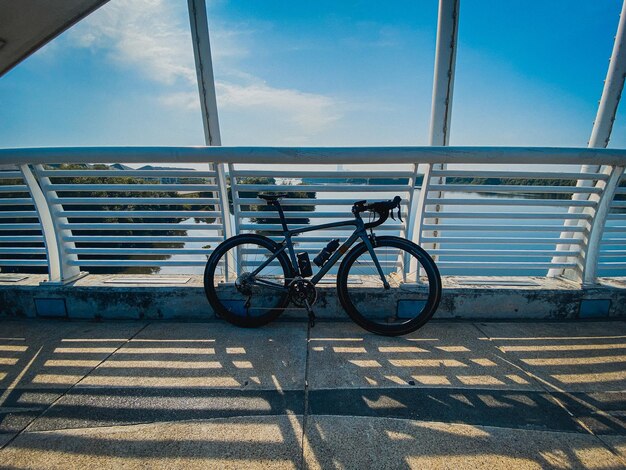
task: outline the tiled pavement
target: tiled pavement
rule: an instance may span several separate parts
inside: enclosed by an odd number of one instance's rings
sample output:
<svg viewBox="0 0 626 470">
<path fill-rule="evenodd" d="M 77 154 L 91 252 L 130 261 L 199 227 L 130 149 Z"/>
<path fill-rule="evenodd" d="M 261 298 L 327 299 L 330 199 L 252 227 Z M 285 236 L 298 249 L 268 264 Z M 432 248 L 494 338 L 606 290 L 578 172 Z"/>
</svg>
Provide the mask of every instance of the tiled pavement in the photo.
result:
<svg viewBox="0 0 626 470">
<path fill-rule="evenodd" d="M 42 321 L 0 321 L 0 468 L 309 468 L 626 468 L 626 322 L 500 323 L 433 322 L 408 337 L 390 338 L 370 335 L 351 323 L 319 323 L 311 330 L 303 323 L 279 323 L 257 330 L 239 329 L 223 323 L 93 323 Z"/>
</svg>

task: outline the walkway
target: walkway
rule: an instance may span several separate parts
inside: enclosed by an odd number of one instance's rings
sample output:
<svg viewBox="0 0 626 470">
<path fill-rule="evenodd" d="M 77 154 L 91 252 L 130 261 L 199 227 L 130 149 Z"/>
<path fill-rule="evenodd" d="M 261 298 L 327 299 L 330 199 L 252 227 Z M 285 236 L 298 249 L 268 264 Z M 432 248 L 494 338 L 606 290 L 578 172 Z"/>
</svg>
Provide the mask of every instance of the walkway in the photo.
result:
<svg viewBox="0 0 626 470">
<path fill-rule="evenodd" d="M 434 322 L 407 338 L 387 338 L 370 335 L 350 323 L 320 323 L 308 331 L 305 323 L 280 323 L 258 330 L 243 330 L 219 323 L 97 323 L 3 320 L 0 329 L 0 468 L 362 468 L 624 468 L 626 461 L 626 322 L 512 323 L 461 323 Z"/>
</svg>

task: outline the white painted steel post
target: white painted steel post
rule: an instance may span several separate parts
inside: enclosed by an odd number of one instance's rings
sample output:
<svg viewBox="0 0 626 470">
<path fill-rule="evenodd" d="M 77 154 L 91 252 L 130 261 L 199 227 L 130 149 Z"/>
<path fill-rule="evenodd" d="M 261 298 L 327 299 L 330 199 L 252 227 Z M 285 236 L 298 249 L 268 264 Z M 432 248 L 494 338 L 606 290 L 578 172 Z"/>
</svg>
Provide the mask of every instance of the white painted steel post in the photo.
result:
<svg viewBox="0 0 626 470">
<path fill-rule="evenodd" d="M 79 267 L 70 263 L 77 260 L 77 255 L 69 253 L 69 248 L 75 248 L 74 243 L 64 241 L 65 237 L 71 235 L 70 230 L 60 228 L 61 224 L 67 224 L 67 218 L 56 215 L 62 210 L 62 205 L 50 202 L 56 198 L 56 193 L 49 189 L 50 181 L 48 177 L 39 177 L 39 182 L 28 164 L 21 164 L 20 169 L 32 198 L 41 223 L 47 254 L 49 273 L 48 284 L 62 284 L 76 280 L 86 273 L 81 273 Z M 35 173 L 43 170 L 42 165 L 35 165 Z"/>
<path fill-rule="evenodd" d="M 626 0 L 623 4 L 613 49 L 602 94 L 588 145 L 589 148 L 606 148 L 609 142 L 626 77 Z M 548 271 L 548 277 L 564 275 L 586 283 L 590 282 L 586 274 L 582 277 L 577 273 L 558 268 L 553 268 Z M 580 265 L 586 265 L 589 257 L 597 258 L 597 254 L 589 251 L 590 247 L 585 247 L 578 256 Z M 581 173 L 598 173 L 602 168 L 598 165 L 590 165 L 586 164 L 581 167 Z M 570 220 L 565 221 L 565 226 L 574 226 L 587 224 L 584 220 Z M 577 187 L 592 187 L 593 180 L 577 180 Z M 584 200 L 589 199 L 589 194 L 573 194 L 572 200 Z M 560 237 L 565 239 L 575 237 L 575 232 L 562 232 Z M 570 207 L 568 212 L 572 214 L 584 212 L 578 207 Z M 589 228 L 603 233 L 603 229 L 598 230 L 596 222 L 593 218 Z M 564 262 L 566 257 L 554 257 L 552 263 Z M 571 245 L 557 245 L 557 250 L 568 250 Z M 581 258 L 583 252 L 587 255 L 586 261 Z M 605 187 L 599 181 L 595 186 Z M 599 244 L 594 247 L 599 250 Z M 605 218 L 601 221 L 604 225 Z"/>
<path fill-rule="evenodd" d="M 605 172 L 610 175 L 608 181 L 599 182 L 605 185 L 604 190 L 599 197 L 594 217 L 591 222 L 591 226 L 589 232 L 584 261 L 582 265 L 582 279 L 583 285 L 592 285 L 596 283 L 597 277 L 597 270 L 600 246 L 611 204 L 613 200 L 621 178 L 624 173 L 624 167 L 605 167 Z"/>
<path fill-rule="evenodd" d="M 449 142 L 457 44 L 460 0 L 440 0 L 439 5 L 433 88 L 430 126 L 429 145 L 434 146 L 447 146 Z M 439 170 L 445 168 L 445 164 L 432 164 L 427 164 L 419 197 L 417 201 L 413 200 L 410 208 L 409 217 L 415 226 L 411 234 L 411 239 L 421 245 L 423 236 L 422 227 L 426 224 L 438 224 L 438 219 L 424 220 L 424 214 L 426 210 L 435 212 L 440 210 L 440 206 L 426 207 L 426 203 L 430 184 L 443 184 L 444 180 L 440 176 L 435 182 L 431 182 L 431 174 L 433 170 Z M 423 247 L 428 250 L 436 248 L 436 243 L 429 243 Z M 440 197 L 441 193 L 434 193 L 434 197 Z"/>
<path fill-rule="evenodd" d="M 239 186 L 237 182 L 237 178 L 235 168 L 235 164 L 229 163 L 228 165 L 230 178 L 231 188 L 231 192 L 233 205 L 234 227 L 234 233 L 239 235 L 240 231 L 240 224 L 241 218 L 240 214 L 241 210 L 239 194 Z"/>
<path fill-rule="evenodd" d="M 215 84 L 212 62 L 208 24 L 205 0 L 188 0 L 188 6 L 194 55 L 200 99 L 206 146 L 221 146 L 221 139 L 219 125 Z M 214 165 L 217 175 L 218 196 L 222 218 L 224 240 L 230 238 L 233 233 L 229 211 L 229 202 L 225 168 L 225 164 L 219 163 Z M 226 278 L 228 271 L 228 267 L 226 267 Z"/>
</svg>

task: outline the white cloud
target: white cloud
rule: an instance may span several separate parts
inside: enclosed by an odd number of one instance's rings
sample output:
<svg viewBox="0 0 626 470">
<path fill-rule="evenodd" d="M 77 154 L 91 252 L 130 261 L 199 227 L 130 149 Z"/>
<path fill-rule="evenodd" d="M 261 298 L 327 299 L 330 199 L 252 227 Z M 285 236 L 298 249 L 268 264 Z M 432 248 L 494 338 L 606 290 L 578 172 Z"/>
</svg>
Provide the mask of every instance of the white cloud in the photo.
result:
<svg viewBox="0 0 626 470">
<path fill-rule="evenodd" d="M 75 27 L 69 37 L 75 47 L 88 48 L 105 53 L 107 58 L 118 65 L 138 71 L 149 79 L 164 86 L 164 90 L 157 100 L 164 106 L 193 111 L 199 108 L 190 32 L 185 2 L 181 2 L 185 7 L 163 0 L 113 0 Z M 339 102 L 328 96 L 286 88 L 275 88 L 244 71 L 237 65 L 237 61 L 249 54 L 239 41 L 241 36 L 253 34 L 253 30 L 248 26 L 242 24 L 211 28 L 212 51 L 216 72 L 223 61 L 228 80 L 219 80 L 216 84 L 219 108 L 232 111 L 251 111 L 265 115 L 280 115 L 281 119 L 287 119 L 303 133 L 316 133 L 341 117 L 338 111 Z"/>
<path fill-rule="evenodd" d="M 230 83 L 218 83 L 216 85 L 219 100 L 218 104 L 226 109 L 251 108 L 261 109 L 283 113 L 301 127 L 313 132 L 318 131 L 340 118 L 337 101 L 325 95 L 301 92 L 297 90 L 273 88 L 264 84 L 238 85 Z"/>
<path fill-rule="evenodd" d="M 189 84 L 194 83 L 195 75 L 189 27 L 181 21 L 172 3 L 162 0 L 114 0 L 91 15 L 73 29 L 70 36 L 76 46 L 104 50 L 110 60 L 126 67 L 135 68 L 152 80 L 167 84 L 173 84 L 180 80 Z"/>
<path fill-rule="evenodd" d="M 165 94 L 159 97 L 159 102 L 163 105 L 184 110 L 198 110 L 200 107 L 198 92 L 175 92 L 173 93 Z"/>
</svg>

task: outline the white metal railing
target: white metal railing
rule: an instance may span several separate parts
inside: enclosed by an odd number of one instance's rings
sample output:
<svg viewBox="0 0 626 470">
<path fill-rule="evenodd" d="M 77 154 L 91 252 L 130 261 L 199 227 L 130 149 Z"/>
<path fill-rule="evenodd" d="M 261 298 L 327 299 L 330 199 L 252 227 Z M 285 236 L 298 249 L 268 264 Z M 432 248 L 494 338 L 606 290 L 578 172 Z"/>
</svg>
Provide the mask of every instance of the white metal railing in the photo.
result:
<svg viewBox="0 0 626 470">
<path fill-rule="evenodd" d="M 36 208 L 20 169 L 16 166 L 0 172 L 0 266 L 15 267 L 44 267 L 48 265 L 42 229 Z"/>
<path fill-rule="evenodd" d="M 75 278 L 82 269 L 97 273 L 123 269 L 175 269 L 179 272 L 200 272 L 210 251 L 225 237 L 232 222 L 235 233 L 262 232 L 274 237 L 280 227 L 273 213 L 258 210 L 265 205 L 256 195 L 264 191 L 298 192 L 301 197 L 284 199 L 288 217 L 295 227 L 351 217 L 350 208 L 354 200 L 404 197 L 403 222 L 393 220 L 377 229 L 381 233 L 412 237 L 434 255 L 444 274 L 475 275 L 544 275 L 557 268 L 580 281 L 596 280 L 595 262 L 601 275 L 626 273 L 626 204 L 622 170 L 626 163 L 626 150 L 612 149 L 418 147 L 378 148 L 253 148 L 197 147 L 192 148 L 89 148 L 0 150 L 0 164 L 12 163 L 23 171 L 0 172 L 0 193 L 15 196 L 9 199 L 0 198 L 0 207 L 11 208 L 11 215 L 0 213 L 1 228 L 10 234 L 1 239 L 0 254 L 39 255 L 39 259 L 0 259 L 0 266 L 48 265 L 51 281 L 62 282 Z M 305 233 L 297 237 L 298 249 L 314 254 L 330 239 L 347 237 L 347 231 Z M 592 163 L 603 167 L 598 173 L 581 172 L 581 165 Z M 419 174 L 430 164 L 429 178 L 419 187 Z M 23 175 L 27 178 L 19 185 L 1 183 Z M 121 162 L 133 167 L 94 166 Z M 228 178 L 218 178 L 227 166 Z M 589 181 L 589 186 L 576 185 L 579 180 Z M 12 223 L 22 216 L 27 223 Z M 150 169 L 134 168 L 150 163 Z M 582 213 L 568 210 L 580 206 Z"/>
<path fill-rule="evenodd" d="M 598 256 L 597 274 L 603 276 L 608 276 L 613 275 L 617 272 L 622 272 L 626 270 L 626 176 L 622 167 L 619 177 L 620 182 L 618 186 L 615 190 L 614 197 L 608 200 L 608 211 L 606 215 L 606 221 L 599 241 Z"/>
</svg>

